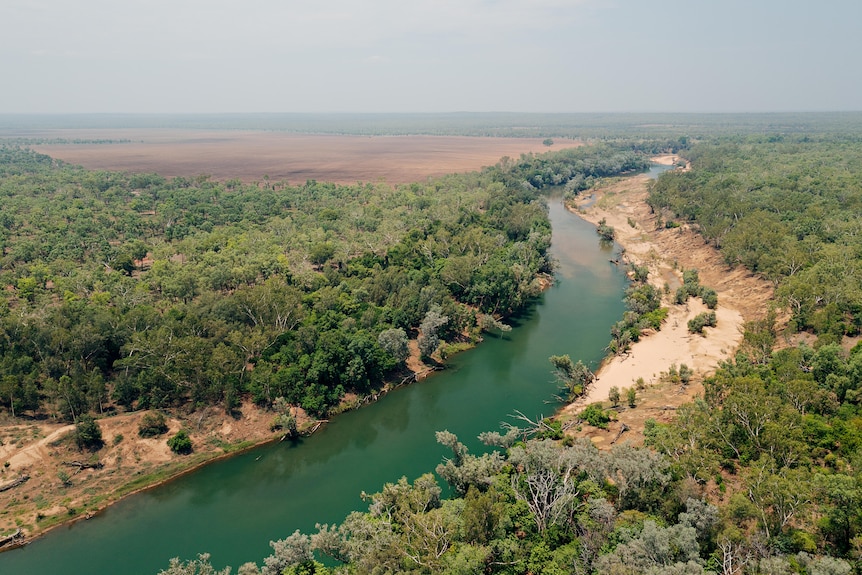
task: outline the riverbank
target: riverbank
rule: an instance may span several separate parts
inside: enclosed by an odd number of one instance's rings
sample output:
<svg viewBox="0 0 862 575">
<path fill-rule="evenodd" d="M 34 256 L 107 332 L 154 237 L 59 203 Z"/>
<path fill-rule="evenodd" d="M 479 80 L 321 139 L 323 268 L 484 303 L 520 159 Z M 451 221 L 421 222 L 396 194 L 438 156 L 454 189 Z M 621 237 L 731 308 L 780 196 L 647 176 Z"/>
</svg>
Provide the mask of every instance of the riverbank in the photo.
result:
<svg viewBox="0 0 862 575">
<path fill-rule="evenodd" d="M 138 435 L 139 424 L 147 411 L 124 413 L 97 418 L 105 445 L 95 452 L 81 451 L 73 441 L 74 425 L 43 420 L 27 420 L 7 417 L 0 421 L 0 536 L 20 532 L 13 543 L 0 548 L 1 552 L 30 541 L 57 527 L 92 517 L 127 496 L 162 485 L 219 460 L 283 439 L 284 431 L 271 429 L 275 413 L 247 401 L 231 415 L 219 407 L 211 406 L 189 413 L 174 411 L 167 416 L 168 431 L 159 437 L 143 438 Z M 375 393 L 362 397 L 348 393 L 332 415 L 352 410 L 373 402 L 404 385 L 422 380 L 441 368 L 442 360 L 430 365 L 421 362 L 417 340 L 409 341 L 410 353 L 405 370 Z M 168 447 L 166 440 L 181 429 L 187 430 L 194 449 L 191 455 L 174 454 Z M 308 417 L 299 407 L 293 407 L 301 435 L 314 433 L 324 422 Z M 2 491 L 3 487 L 13 483 L 14 487 Z M 459 350 L 473 345 L 460 344 Z"/>
<path fill-rule="evenodd" d="M 270 428 L 273 415 L 248 403 L 243 405 L 237 415 L 231 416 L 216 408 L 208 408 L 188 415 L 174 414 L 167 418 L 168 432 L 158 438 L 141 438 L 138 434 L 139 422 L 146 412 L 140 411 L 98 419 L 105 445 L 95 453 L 78 450 L 71 436 L 75 426 L 39 421 L 9 420 L 0 425 L 1 484 L 26 475 L 29 479 L 15 488 L 0 494 L 0 534 L 21 529 L 28 540 L 69 522 L 90 518 L 121 498 L 176 478 L 201 466 L 279 438 Z M 176 455 L 168 447 L 165 440 L 181 429 L 188 429 L 194 448 L 192 455 Z"/>
<path fill-rule="evenodd" d="M 636 437 L 650 409 L 665 414 L 702 391 L 701 381 L 713 372 L 720 361 L 732 357 L 742 339 L 742 327 L 746 322 L 762 318 L 773 295 L 772 284 L 742 268 L 730 268 L 724 263 L 718 250 L 705 243 L 702 237 L 687 225 L 671 228 L 659 227 L 657 214 L 652 214 L 646 202 L 650 178 L 645 175 L 616 179 L 593 190 L 591 196 L 580 198 L 569 206 L 569 210 L 595 225 L 602 219 L 615 229 L 617 243 L 624 249 L 623 260 L 649 268 L 649 282 L 661 290 L 669 289 L 661 304 L 670 311 L 659 332 L 648 332 L 625 354 L 607 358 L 597 371 L 595 381 L 581 398 L 560 410 L 562 419 L 571 419 L 588 404 L 603 401 L 607 405 L 610 388 L 638 388 L 638 394 L 650 403 L 636 415 L 637 409 L 621 410 L 619 422 L 625 422 Z M 701 284 L 714 289 L 718 293 L 717 326 L 704 329 L 704 336 L 688 333 L 687 321 L 707 309 L 698 298 L 690 298 L 686 305 L 674 305 L 672 299 L 677 287 L 682 286 L 682 269 L 698 269 Z M 665 386 L 669 367 L 685 364 L 695 371 L 691 384 L 682 388 Z M 678 158 L 668 155 L 653 159 L 660 164 L 673 165 Z M 612 427 L 608 433 L 616 434 Z"/>
</svg>

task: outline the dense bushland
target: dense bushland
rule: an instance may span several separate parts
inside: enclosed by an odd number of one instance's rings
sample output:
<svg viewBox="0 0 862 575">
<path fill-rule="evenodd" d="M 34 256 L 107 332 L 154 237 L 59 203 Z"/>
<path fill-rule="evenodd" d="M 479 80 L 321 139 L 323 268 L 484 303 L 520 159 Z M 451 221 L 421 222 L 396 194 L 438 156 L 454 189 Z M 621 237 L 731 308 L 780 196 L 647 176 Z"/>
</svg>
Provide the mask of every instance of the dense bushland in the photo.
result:
<svg viewBox="0 0 862 575">
<path fill-rule="evenodd" d="M 395 187 L 383 184 L 336 185 L 311 181 L 298 187 L 264 179 L 253 184 L 213 181 L 205 176 L 167 179 L 157 175 L 86 171 L 18 147 L 0 147 L 0 286 L 0 405 L 14 414 L 41 412 L 73 420 L 85 413 L 124 408 L 162 408 L 219 404 L 233 410 L 245 394 L 266 405 L 281 397 L 317 416 L 328 412 L 348 391 L 363 395 L 380 386 L 387 374 L 404 366 L 407 338 L 421 335 L 422 355 L 431 356 L 441 342 L 475 337 L 481 324 L 517 311 L 539 292 L 538 274 L 550 272 L 550 227 L 538 189 L 644 167 L 643 157 L 604 146 L 505 161 L 483 171 Z"/>
</svg>

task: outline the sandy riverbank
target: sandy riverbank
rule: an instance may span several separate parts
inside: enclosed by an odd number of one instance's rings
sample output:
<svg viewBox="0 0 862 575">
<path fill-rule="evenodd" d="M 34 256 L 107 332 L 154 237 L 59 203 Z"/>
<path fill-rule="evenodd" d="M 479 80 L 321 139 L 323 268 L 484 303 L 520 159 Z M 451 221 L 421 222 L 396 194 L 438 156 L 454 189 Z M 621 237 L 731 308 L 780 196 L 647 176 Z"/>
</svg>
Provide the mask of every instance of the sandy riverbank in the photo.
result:
<svg viewBox="0 0 862 575">
<path fill-rule="evenodd" d="M 770 283 L 745 270 L 728 268 L 716 249 L 705 243 L 701 236 L 687 226 L 671 229 L 657 228 L 657 218 L 646 203 L 649 178 L 645 175 L 614 180 L 594 190 L 592 195 L 580 199 L 570 209 L 591 223 L 598 223 L 602 218 L 615 229 L 617 242 L 624 248 L 626 260 L 649 267 L 649 281 L 661 290 L 667 284 L 671 291 L 662 304 L 669 308 L 668 318 L 659 332 L 649 333 L 633 345 L 629 353 L 607 359 L 598 371 L 596 381 L 582 398 L 562 410 L 563 416 L 574 414 L 590 403 L 608 400 L 608 392 L 613 385 L 620 389 L 632 387 L 640 377 L 649 386 L 659 383 L 660 376 L 673 364 L 685 364 L 695 370 L 695 384 L 685 396 L 698 392 L 697 382 L 714 371 L 719 361 L 731 357 L 741 341 L 743 323 L 763 317 L 773 293 Z M 691 298 L 687 305 L 674 305 L 671 301 L 676 288 L 682 284 L 682 269 L 698 269 L 701 284 L 715 289 L 718 295 L 717 327 L 705 329 L 705 336 L 690 334 L 687 329 L 687 321 L 707 309 L 699 299 Z M 669 165 L 676 163 L 676 156 L 666 155 L 653 160 Z M 669 405 L 679 404 L 686 398 L 667 397 Z"/>
</svg>

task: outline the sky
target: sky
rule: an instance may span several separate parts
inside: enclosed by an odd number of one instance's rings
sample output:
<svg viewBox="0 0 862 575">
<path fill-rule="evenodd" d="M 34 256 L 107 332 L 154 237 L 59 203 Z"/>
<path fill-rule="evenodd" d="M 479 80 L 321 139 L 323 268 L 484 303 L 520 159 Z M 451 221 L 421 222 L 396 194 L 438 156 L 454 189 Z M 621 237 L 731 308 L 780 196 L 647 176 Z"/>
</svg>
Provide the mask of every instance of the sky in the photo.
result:
<svg viewBox="0 0 862 575">
<path fill-rule="evenodd" d="M 334 0 L 1 0 L 0 5 L 0 113 L 493 112 L 761 112 L 862 110 L 862 2 L 855 0 Z"/>
</svg>

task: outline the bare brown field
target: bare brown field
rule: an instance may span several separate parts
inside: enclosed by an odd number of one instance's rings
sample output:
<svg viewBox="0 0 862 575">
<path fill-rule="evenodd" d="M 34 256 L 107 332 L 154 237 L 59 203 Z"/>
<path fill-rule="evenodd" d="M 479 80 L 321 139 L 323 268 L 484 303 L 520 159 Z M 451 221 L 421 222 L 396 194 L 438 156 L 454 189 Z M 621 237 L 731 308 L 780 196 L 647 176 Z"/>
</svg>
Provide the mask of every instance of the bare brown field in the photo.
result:
<svg viewBox="0 0 862 575">
<path fill-rule="evenodd" d="M 574 140 L 558 140 L 549 148 L 536 138 L 507 138 L 440 136 L 380 136 L 308 135 L 279 132 L 150 129 L 124 130 L 49 130 L 21 134 L 31 138 L 130 141 L 125 143 L 48 144 L 32 146 L 35 150 L 70 163 L 93 169 L 156 173 L 169 177 L 208 175 L 217 180 L 237 179 L 248 182 L 268 179 L 301 184 L 310 179 L 346 184 L 383 181 L 393 184 L 412 182 L 450 173 L 473 171 L 496 163 L 505 155 L 516 159 L 523 153 L 537 153 L 582 145 Z"/>
</svg>

